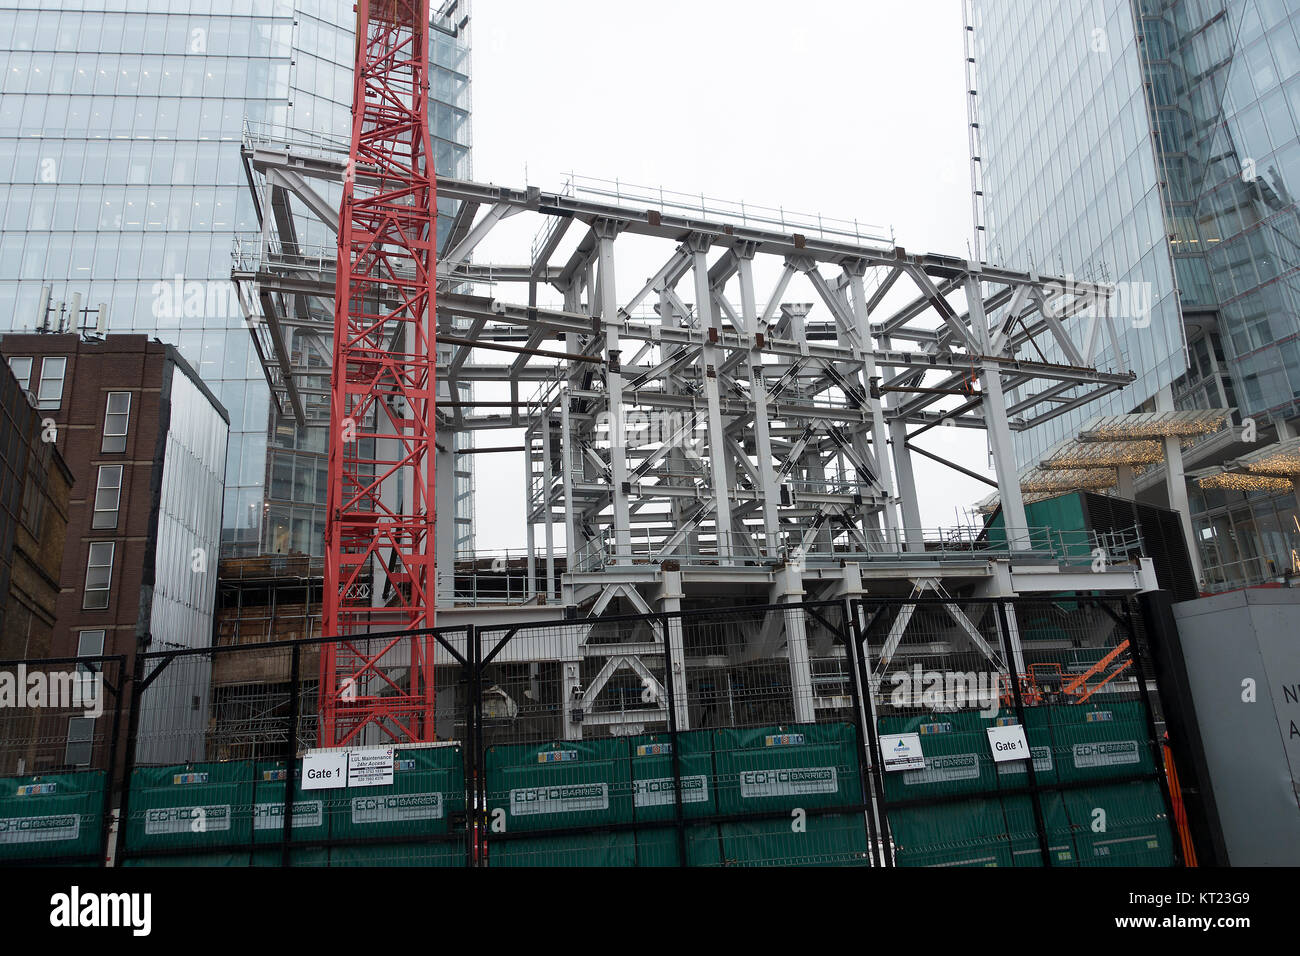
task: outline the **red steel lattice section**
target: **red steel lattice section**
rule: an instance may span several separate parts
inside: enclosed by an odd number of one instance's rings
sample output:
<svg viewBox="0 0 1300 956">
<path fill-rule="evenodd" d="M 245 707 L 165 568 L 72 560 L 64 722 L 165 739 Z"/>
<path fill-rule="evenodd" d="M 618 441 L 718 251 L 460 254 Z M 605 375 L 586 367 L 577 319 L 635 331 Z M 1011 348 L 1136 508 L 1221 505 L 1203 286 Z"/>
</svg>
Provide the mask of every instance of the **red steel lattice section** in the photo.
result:
<svg viewBox="0 0 1300 956">
<path fill-rule="evenodd" d="M 340 216 L 333 355 L 323 632 L 341 640 L 321 647 L 321 746 L 378 740 L 425 741 L 434 739 L 433 637 L 413 632 L 433 627 L 435 568 L 435 377 L 436 187 L 428 119 L 429 0 L 358 0 L 351 147 Z"/>
</svg>

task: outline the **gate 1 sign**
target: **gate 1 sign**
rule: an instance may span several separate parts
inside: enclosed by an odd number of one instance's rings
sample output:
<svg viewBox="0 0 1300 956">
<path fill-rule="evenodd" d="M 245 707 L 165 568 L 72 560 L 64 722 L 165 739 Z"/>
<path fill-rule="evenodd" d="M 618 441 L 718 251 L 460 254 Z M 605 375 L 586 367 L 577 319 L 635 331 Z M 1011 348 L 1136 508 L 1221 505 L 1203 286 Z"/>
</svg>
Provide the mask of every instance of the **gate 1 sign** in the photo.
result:
<svg viewBox="0 0 1300 956">
<path fill-rule="evenodd" d="M 916 732 L 894 735 L 881 735 L 880 743 L 885 771 L 916 770 L 925 767 L 919 736 Z"/>
<path fill-rule="evenodd" d="M 303 758 L 302 790 L 343 788 L 347 782 L 348 755 L 346 751 L 327 751 L 329 752 L 306 753 Z"/>
<path fill-rule="evenodd" d="M 1030 752 L 1023 726 L 1018 725 L 988 726 L 987 731 L 994 760 L 998 762 L 1029 759 Z"/>
</svg>

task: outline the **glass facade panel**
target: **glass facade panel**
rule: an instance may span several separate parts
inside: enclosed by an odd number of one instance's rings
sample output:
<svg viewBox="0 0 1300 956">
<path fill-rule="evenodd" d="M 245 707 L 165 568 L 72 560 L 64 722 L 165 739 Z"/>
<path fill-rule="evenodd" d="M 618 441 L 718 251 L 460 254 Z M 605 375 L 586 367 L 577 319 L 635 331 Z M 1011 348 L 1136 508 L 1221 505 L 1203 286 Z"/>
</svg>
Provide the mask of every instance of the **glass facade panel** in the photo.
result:
<svg viewBox="0 0 1300 956">
<path fill-rule="evenodd" d="M 42 287 L 49 286 L 51 302 L 70 301 L 76 293 L 91 310 L 105 303 L 109 332 L 142 331 L 177 346 L 233 414 L 227 461 L 228 507 L 222 520 L 221 549 L 226 554 L 257 553 L 272 537 L 263 524 L 268 476 L 267 433 L 274 424 L 267 383 L 249 347 L 249 331 L 230 280 L 232 244 L 237 234 L 258 229 L 239 154 L 245 123 L 345 137 L 349 128 L 354 14 L 351 0 L 266 0 L 235 5 L 204 0 L 153 0 L 113 10 L 85 9 L 102 4 L 0 0 L 0 331 L 38 329 Z M 439 172 L 469 178 L 469 45 L 467 33 L 439 17 L 431 34 L 434 146 Z M 291 479 L 295 505 L 323 511 L 320 482 Z M 334 246 L 334 234 L 322 224 L 301 215 L 303 244 Z M 453 210 L 448 208 L 438 231 L 444 236 Z"/>
</svg>

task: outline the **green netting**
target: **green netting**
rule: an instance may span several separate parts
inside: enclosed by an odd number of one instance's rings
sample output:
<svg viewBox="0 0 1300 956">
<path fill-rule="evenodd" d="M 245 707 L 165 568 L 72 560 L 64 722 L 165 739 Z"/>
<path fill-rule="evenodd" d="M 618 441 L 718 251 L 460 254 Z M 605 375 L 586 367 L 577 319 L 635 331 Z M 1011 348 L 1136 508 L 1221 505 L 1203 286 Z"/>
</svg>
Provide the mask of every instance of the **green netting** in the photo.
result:
<svg viewBox="0 0 1300 956">
<path fill-rule="evenodd" d="M 295 867 L 322 867 L 330 865 L 329 852 L 327 848 L 314 848 L 292 848 L 289 859 L 289 865 Z M 259 867 L 278 867 L 282 865 L 282 852 L 278 849 L 273 850 L 255 850 L 251 855 L 251 865 Z"/>
<path fill-rule="evenodd" d="M 726 823 L 719 825 L 725 866 L 870 866 L 864 814 L 828 814 L 808 816 L 799 822 L 794 819 L 758 820 Z"/>
<path fill-rule="evenodd" d="M 1168 867 L 1174 863 L 1172 835 L 1160 786 L 1157 781 L 1139 781 L 1064 792 L 1065 807 L 1071 821 L 1081 866 L 1137 866 Z"/>
<path fill-rule="evenodd" d="M 880 736 L 918 732 L 925 765 L 923 769 L 887 771 L 883 774 L 886 798 L 894 802 L 934 796 L 991 791 L 997 788 L 997 778 L 985 728 L 986 721 L 976 711 L 901 717 L 882 717 L 878 722 Z"/>
<path fill-rule="evenodd" d="M 74 773 L 0 778 L 0 860 L 34 859 L 99 854 L 101 850 L 105 774 L 102 770 Z"/>
<path fill-rule="evenodd" d="M 861 803 L 862 799 L 855 727 L 846 723 L 802 724 L 766 728 L 717 730 L 713 732 L 715 778 L 719 813 L 729 813 L 821 807 Z"/>
<path fill-rule="evenodd" d="M 604 738 L 593 740 L 553 742 L 541 745 L 494 746 L 488 749 L 485 762 L 490 832 L 554 829 L 633 822 L 633 804 L 627 738 Z"/>
<path fill-rule="evenodd" d="M 251 761 L 222 762 L 136 768 L 131 774 L 129 818 L 126 828 L 126 846 L 132 851 L 189 847 L 234 846 L 251 843 L 254 769 Z"/>
<path fill-rule="evenodd" d="M 656 821 L 671 821 L 676 819 L 672 743 L 667 735 L 643 735 L 629 738 L 628 745 L 631 764 L 635 819 L 638 823 Z M 687 818 L 713 815 L 716 811 L 716 795 L 712 781 L 713 773 L 712 736 L 709 731 L 694 731 L 677 734 L 678 763 L 682 780 L 681 799 L 683 816 Z"/>
<path fill-rule="evenodd" d="M 629 831 L 550 837 L 535 837 L 498 841 L 491 844 L 489 850 L 489 864 L 493 867 L 630 867 L 636 864 L 636 843 L 634 834 Z"/>
<path fill-rule="evenodd" d="M 1149 730 L 1142 702 L 1113 701 L 1102 704 L 1090 703 L 1034 709 L 1048 710 L 1058 776 L 1061 782 L 1103 779 L 1155 771 L 1149 742 Z"/>
<path fill-rule="evenodd" d="M 680 865 L 681 856 L 676 827 L 660 826 L 656 827 L 641 827 L 636 830 L 636 866 L 673 867 Z M 719 828 L 711 824 L 687 826 L 685 830 L 687 861 L 689 866 L 718 866 L 723 860 L 719 839 Z"/>
</svg>

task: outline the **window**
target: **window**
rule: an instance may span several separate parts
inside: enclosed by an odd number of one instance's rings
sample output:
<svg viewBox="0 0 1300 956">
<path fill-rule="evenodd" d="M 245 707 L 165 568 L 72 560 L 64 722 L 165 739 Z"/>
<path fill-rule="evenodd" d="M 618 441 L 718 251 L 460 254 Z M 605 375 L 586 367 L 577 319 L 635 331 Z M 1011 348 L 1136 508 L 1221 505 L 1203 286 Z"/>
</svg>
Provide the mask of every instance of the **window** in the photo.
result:
<svg viewBox="0 0 1300 956">
<path fill-rule="evenodd" d="M 113 529 L 117 528 L 123 470 L 123 465 L 104 465 L 99 467 L 92 523 L 92 530 Z"/>
<path fill-rule="evenodd" d="M 9 365 L 11 370 L 17 379 L 22 389 L 26 391 L 30 389 L 30 383 L 32 364 L 33 361 L 31 357 L 20 357 L 16 356 L 9 359 Z"/>
<path fill-rule="evenodd" d="M 83 630 L 78 633 L 77 657 L 101 657 L 104 653 L 105 631 L 101 629 Z M 94 675 L 102 671 L 103 662 L 91 662 L 77 664 L 78 677 L 82 685 L 82 699 L 86 700 L 95 692 L 93 687 Z"/>
<path fill-rule="evenodd" d="M 39 409 L 58 409 L 61 403 L 66 367 L 66 357 L 45 357 L 42 362 L 41 375 L 37 397 Z"/>
<path fill-rule="evenodd" d="M 131 392 L 108 392 L 107 399 L 102 453 L 125 453 L 131 401 Z"/>
<path fill-rule="evenodd" d="M 115 542 L 92 542 L 89 547 L 88 561 L 83 603 L 83 609 L 107 609 L 109 602 L 109 590 L 111 581 Z"/>
<path fill-rule="evenodd" d="M 67 741 L 65 753 L 65 764 L 72 766 L 87 766 L 92 762 L 95 719 L 86 717 L 74 717 L 69 719 Z"/>
</svg>

